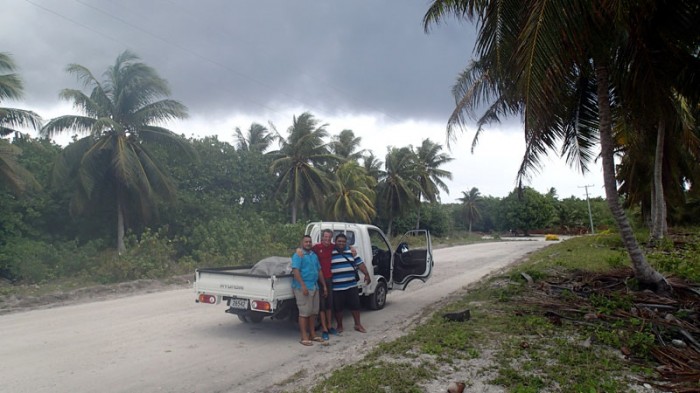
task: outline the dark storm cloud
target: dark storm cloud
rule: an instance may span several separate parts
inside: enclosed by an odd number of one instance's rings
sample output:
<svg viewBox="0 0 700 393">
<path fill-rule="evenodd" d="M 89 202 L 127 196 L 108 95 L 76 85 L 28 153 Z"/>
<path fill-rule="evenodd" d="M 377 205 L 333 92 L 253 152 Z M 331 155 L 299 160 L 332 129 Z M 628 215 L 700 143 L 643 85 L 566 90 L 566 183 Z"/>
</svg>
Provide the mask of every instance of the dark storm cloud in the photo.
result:
<svg viewBox="0 0 700 393">
<path fill-rule="evenodd" d="M 342 113 L 383 115 L 394 120 L 413 118 L 444 122 L 453 106 L 450 89 L 458 73 L 472 56 L 474 27 L 454 21 L 438 26 L 429 34 L 424 34 L 421 23 L 428 4 L 424 1 L 342 1 L 132 0 L 9 0 L 0 16 L 0 51 L 13 54 L 26 85 L 26 104 L 44 108 L 57 103 L 59 89 L 79 86 L 64 70 L 68 63 L 79 63 L 100 74 L 124 49 L 132 50 L 170 82 L 174 97 L 187 105 L 194 114 L 216 116 L 231 112 L 252 113 L 281 111 L 290 107 L 304 108 L 320 116 Z"/>
</svg>

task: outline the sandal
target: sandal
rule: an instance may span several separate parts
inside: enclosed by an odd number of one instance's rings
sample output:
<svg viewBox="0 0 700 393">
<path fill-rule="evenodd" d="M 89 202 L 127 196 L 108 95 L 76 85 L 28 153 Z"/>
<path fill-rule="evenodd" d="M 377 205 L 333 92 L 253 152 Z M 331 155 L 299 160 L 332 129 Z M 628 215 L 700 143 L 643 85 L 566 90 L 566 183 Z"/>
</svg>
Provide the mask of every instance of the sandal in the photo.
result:
<svg viewBox="0 0 700 393">
<path fill-rule="evenodd" d="M 319 342 L 323 342 L 325 341 L 322 337 L 316 336 L 312 338 L 311 337 L 311 341 Z"/>
<path fill-rule="evenodd" d="M 300 340 L 300 344 L 306 346 L 311 346 L 313 345 L 312 341 L 308 340 Z"/>
</svg>

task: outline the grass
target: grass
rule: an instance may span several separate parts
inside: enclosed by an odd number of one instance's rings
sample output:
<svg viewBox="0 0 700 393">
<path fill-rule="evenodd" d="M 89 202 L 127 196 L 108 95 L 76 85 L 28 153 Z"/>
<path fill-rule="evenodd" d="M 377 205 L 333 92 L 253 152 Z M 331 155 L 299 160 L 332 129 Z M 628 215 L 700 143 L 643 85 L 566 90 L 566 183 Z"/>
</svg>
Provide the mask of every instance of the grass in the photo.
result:
<svg viewBox="0 0 700 393">
<path fill-rule="evenodd" d="M 648 353 L 654 342 L 654 335 L 635 318 L 617 322 L 607 328 L 590 324 L 557 323 L 547 318 L 539 307 L 522 302 L 522 298 L 532 289 L 520 273 L 526 273 L 536 282 L 545 277 L 579 271 L 604 272 L 630 264 L 617 234 L 603 233 L 598 235 L 574 238 L 550 246 L 535 253 L 503 274 L 491 277 L 476 286 L 472 286 L 462 298 L 440 309 L 406 335 L 394 341 L 380 344 L 359 362 L 339 369 L 313 387 L 313 392 L 422 392 L 427 383 L 438 381 L 444 386 L 460 377 L 467 385 L 467 390 L 478 377 L 509 392 L 620 392 L 635 391 L 632 387 L 639 384 L 632 379 L 652 376 L 654 366 Z M 688 272 L 684 258 L 698 258 L 687 253 L 698 251 L 700 234 L 696 231 L 692 241 L 687 242 L 681 252 L 662 249 L 648 253 L 651 262 L 666 273 L 677 273 L 660 268 L 679 266 L 685 267 L 685 277 L 693 277 L 694 271 Z M 591 297 L 590 305 L 596 313 L 605 314 L 615 309 L 629 309 L 630 299 L 624 295 Z M 471 319 L 467 322 L 448 322 L 440 316 L 445 312 L 471 309 Z M 636 355 L 634 361 L 624 359 L 620 351 L 621 346 L 630 347 Z M 576 295 L 564 292 L 562 298 Z M 658 264 L 660 258 L 666 265 Z M 445 369 L 453 371 L 446 375 Z"/>
</svg>

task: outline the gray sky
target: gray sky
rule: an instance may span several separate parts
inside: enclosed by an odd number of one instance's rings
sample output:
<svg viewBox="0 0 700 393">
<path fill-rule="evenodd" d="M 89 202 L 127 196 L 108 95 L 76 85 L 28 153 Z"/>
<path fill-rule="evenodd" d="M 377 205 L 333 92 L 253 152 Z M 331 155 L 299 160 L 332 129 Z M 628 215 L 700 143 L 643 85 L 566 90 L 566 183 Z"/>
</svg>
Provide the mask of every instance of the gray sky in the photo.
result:
<svg viewBox="0 0 700 393">
<path fill-rule="evenodd" d="M 170 82 L 173 97 L 189 107 L 191 118 L 168 127 L 187 136 L 219 135 L 220 139 L 232 141 L 233 127 L 247 128 L 253 120 L 263 124 L 272 121 L 281 132 L 291 124 L 292 116 L 308 111 L 329 125 L 331 135 L 349 128 L 364 139 L 362 145 L 382 158 L 388 146 L 418 145 L 424 137 L 445 145 L 445 123 L 454 105 L 450 92 L 457 75 L 472 57 L 475 27 L 452 19 L 425 34 L 421 23 L 429 1 L 389 0 L 302 0 L 239 1 L 232 0 L 5 0 L 0 19 L 0 51 L 12 54 L 25 82 L 25 101 L 9 105 L 35 110 L 47 120 L 72 109 L 57 98 L 60 89 L 80 87 L 73 77 L 64 72 L 68 63 L 79 63 L 100 75 L 124 49 L 132 50 Z M 447 168 L 454 173 L 450 195 L 443 195 L 443 201 L 452 201 L 473 186 L 486 195 L 504 196 L 511 190 L 524 148 L 521 128 L 516 120 L 501 127 L 495 126 L 483 136 L 474 156 L 468 152 L 473 133 L 466 133 L 450 152 L 457 159 Z M 600 171 L 594 167 L 592 176 L 584 178 L 558 160 L 546 161 L 548 169 L 533 177 L 532 186 L 542 192 L 554 186 L 562 197 L 584 195 L 580 185 L 602 183 Z M 592 195 L 602 195 L 602 187 L 593 187 Z"/>
</svg>

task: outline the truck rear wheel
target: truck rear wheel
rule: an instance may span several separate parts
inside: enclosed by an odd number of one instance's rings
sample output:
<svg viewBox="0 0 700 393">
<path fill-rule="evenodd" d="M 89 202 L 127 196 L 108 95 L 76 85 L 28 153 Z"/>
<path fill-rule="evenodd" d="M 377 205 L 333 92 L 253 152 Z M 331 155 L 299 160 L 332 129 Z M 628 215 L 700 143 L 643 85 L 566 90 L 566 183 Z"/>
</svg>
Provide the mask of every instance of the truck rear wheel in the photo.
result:
<svg viewBox="0 0 700 393">
<path fill-rule="evenodd" d="M 240 313 L 236 315 L 241 322 L 247 323 L 249 322 L 245 315 L 246 314 Z"/>
<path fill-rule="evenodd" d="M 255 323 L 260 323 L 264 319 L 264 315 L 254 312 L 250 312 L 246 317 L 250 322 Z"/>
<path fill-rule="evenodd" d="M 379 281 L 375 289 L 373 294 L 368 297 L 368 305 L 370 309 L 374 310 L 378 310 L 383 309 L 386 303 L 387 289 L 387 284 L 383 281 Z"/>
</svg>

